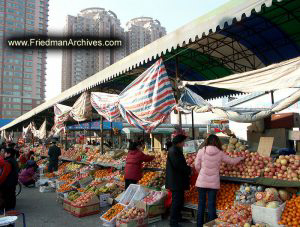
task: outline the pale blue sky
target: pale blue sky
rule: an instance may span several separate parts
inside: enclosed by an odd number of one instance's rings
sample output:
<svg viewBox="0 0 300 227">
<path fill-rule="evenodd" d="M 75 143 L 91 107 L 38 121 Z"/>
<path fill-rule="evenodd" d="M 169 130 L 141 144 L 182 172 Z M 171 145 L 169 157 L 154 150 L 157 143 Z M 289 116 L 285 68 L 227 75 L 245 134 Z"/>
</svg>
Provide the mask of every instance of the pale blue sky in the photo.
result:
<svg viewBox="0 0 300 227">
<path fill-rule="evenodd" d="M 227 2 L 229 0 L 185 0 L 183 1 L 175 0 L 128 0 L 55 0 L 49 0 L 49 33 L 62 31 L 65 21 L 66 15 L 77 15 L 80 10 L 91 7 L 101 7 L 116 13 L 123 27 L 125 26 L 126 22 L 133 18 L 143 16 L 151 17 L 160 21 L 162 26 L 166 27 L 167 32 L 171 32 L 205 13 L 214 9 Z M 49 51 L 47 65 L 46 100 L 54 97 L 60 93 L 61 85 L 61 52 L 52 50 Z"/>
</svg>

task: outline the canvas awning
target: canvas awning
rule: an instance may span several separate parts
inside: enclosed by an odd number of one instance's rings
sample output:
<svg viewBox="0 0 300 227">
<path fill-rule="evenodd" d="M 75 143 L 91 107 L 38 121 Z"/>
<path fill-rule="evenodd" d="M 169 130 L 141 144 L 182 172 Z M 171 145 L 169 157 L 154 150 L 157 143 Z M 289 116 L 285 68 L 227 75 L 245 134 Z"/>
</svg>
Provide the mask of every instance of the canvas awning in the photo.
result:
<svg viewBox="0 0 300 227">
<path fill-rule="evenodd" d="M 218 79 L 214 80 L 202 81 L 182 81 L 182 86 L 193 85 L 207 86 L 232 90 L 243 92 L 253 92 L 270 91 L 287 88 L 300 88 L 300 57 L 298 57 L 293 59 L 276 64 L 273 64 L 269 66 L 264 68 L 243 73 L 240 73 Z"/>
</svg>

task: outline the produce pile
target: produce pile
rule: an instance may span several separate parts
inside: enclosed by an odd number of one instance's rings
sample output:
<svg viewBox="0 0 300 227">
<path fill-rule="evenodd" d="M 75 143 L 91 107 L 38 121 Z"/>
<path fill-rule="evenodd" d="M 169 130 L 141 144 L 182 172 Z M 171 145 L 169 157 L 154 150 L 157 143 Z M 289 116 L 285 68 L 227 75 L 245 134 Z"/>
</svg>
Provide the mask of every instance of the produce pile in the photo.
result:
<svg viewBox="0 0 300 227">
<path fill-rule="evenodd" d="M 191 185 L 189 190 L 187 191 L 185 191 L 185 195 L 184 200 L 185 202 L 190 204 L 197 205 L 198 203 L 198 191 L 196 186 L 195 185 Z"/>
<path fill-rule="evenodd" d="M 73 147 L 67 150 L 62 149 L 61 153 L 62 152 L 61 158 L 64 159 L 76 161 L 80 155 L 80 151 L 76 149 Z"/>
<path fill-rule="evenodd" d="M 125 209 L 117 216 L 117 219 L 123 222 L 128 223 L 130 221 L 134 220 L 138 220 L 146 217 L 146 213 L 144 209 L 139 208 L 135 207 L 131 207 L 133 208 Z"/>
<path fill-rule="evenodd" d="M 228 151 L 227 154 L 232 157 L 244 157 L 245 159 L 236 165 L 232 165 L 224 163 L 221 163 L 220 172 L 221 176 L 226 176 L 244 178 L 253 178 L 261 176 L 263 172 L 264 167 L 272 161 L 272 158 L 268 157 L 264 157 L 260 156 L 257 152 L 241 151 L 236 151 L 229 153 Z"/>
<path fill-rule="evenodd" d="M 149 183 L 150 182 L 156 178 L 158 174 L 158 172 L 146 172 L 143 176 L 141 180 L 137 183 L 143 186 L 147 186 Z"/>
<path fill-rule="evenodd" d="M 146 186 L 149 187 L 154 188 L 159 190 L 161 189 L 164 184 L 165 186 L 165 173 L 163 172 L 158 172 L 156 176 L 155 176 L 150 180 Z"/>
<path fill-rule="evenodd" d="M 184 155 L 188 166 L 192 167 L 192 169 L 195 165 L 194 164 L 197 154 L 197 152 L 193 153 L 188 153 Z"/>
<path fill-rule="evenodd" d="M 252 185 L 246 184 L 242 184 L 240 188 L 236 193 L 236 196 L 235 201 L 240 204 L 249 204 L 247 205 L 254 204 L 256 201 L 256 194 L 263 191 L 263 187 L 259 186 Z"/>
<path fill-rule="evenodd" d="M 156 152 L 154 155 L 155 157 L 153 161 L 144 163 L 144 168 L 156 168 L 165 169 L 166 167 L 167 153 L 165 152 Z M 153 153 L 150 153 L 150 155 L 153 155 Z"/>
<path fill-rule="evenodd" d="M 109 221 L 109 222 L 116 217 L 117 217 L 117 215 L 121 213 L 125 207 L 125 206 L 119 203 L 117 204 L 116 204 L 107 211 L 107 212 L 101 217 L 107 221 Z"/>
<path fill-rule="evenodd" d="M 283 190 L 282 189 L 278 190 L 274 188 L 266 188 L 265 191 L 257 192 L 255 196 L 256 200 L 255 206 L 260 206 L 268 208 L 278 208 L 281 204 L 289 199 L 289 194 L 287 191 Z"/>
<path fill-rule="evenodd" d="M 251 208 L 251 206 L 247 205 L 236 204 L 229 209 L 218 214 L 218 218 L 217 221 L 227 223 L 225 224 L 230 224 L 230 226 L 245 226 L 247 223 L 250 227 L 250 223 L 252 222 Z"/>
<path fill-rule="evenodd" d="M 268 163 L 268 164 L 264 170 L 264 175 L 265 177 L 277 179 L 291 181 L 300 181 L 300 156 L 298 155 L 290 155 L 284 156 L 282 155 L 277 159 L 275 163 Z"/>
<path fill-rule="evenodd" d="M 292 198 L 286 202 L 286 205 L 281 217 L 281 219 L 278 224 L 283 225 L 284 225 L 287 227 L 296 227 L 300 226 L 300 196 L 295 196 L 297 195 L 293 194 Z"/>
<path fill-rule="evenodd" d="M 239 184 L 231 183 L 225 183 L 221 182 L 220 189 L 217 194 L 217 199 L 216 204 L 217 210 L 224 210 L 230 208 L 234 205 L 235 198 L 235 194 L 236 192 L 239 188 L 240 187 Z"/>
<path fill-rule="evenodd" d="M 83 207 L 87 205 L 95 196 L 96 195 L 92 192 L 91 191 L 84 193 L 81 195 L 76 199 L 72 202 L 72 204 L 79 207 Z"/>
</svg>

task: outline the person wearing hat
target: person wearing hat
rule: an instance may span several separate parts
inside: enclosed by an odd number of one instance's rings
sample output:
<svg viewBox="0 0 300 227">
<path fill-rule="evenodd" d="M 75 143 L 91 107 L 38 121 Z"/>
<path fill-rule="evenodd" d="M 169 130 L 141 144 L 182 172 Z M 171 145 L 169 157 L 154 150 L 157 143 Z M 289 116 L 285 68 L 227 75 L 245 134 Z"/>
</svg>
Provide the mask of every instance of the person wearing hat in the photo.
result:
<svg viewBox="0 0 300 227">
<path fill-rule="evenodd" d="M 26 164 L 26 168 L 22 170 L 20 174 L 19 175 L 19 180 L 24 186 L 29 187 L 31 185 L 33 185 L 34 186 L 36 181 L 35 179 L 35 175 L 38 168 L 38 167 L 35 161 L 31 160 L 28 160 Z"/>
<path fill-rule="evenodd" d="M 172 200 L 170 216 L 170 227 L 178 227 L 180 222 L 184 221 L 181 216 L 181 211 L 183 207 L 184 203 L 184 191 L 189 189 L 190 177 L 192 171 L 190 167 L 188 166 L 184 157 L 183 152 L 184 143 L 187 138 L 184 134 L 179 134 L 174 137 L 172 142 L 172 146 L 169 148 L 168 153 L 166 167 L 166 185 L 165 183 L 166 188 L 172 191 Z"/>
<path fill-rule="evenodd" d="M 48 154 L 49 158 L 49 162 L 48 171 L 50 172 L 57 171 L 58 169 L 58 163 L 59 159 L 58 159 L 61 154 L 61 149 L 57 146 L 56 145 L 56 141 L 54 140 L 52 141 L 52 145 L 53 146 L 49 147 Z"/>
</svg>

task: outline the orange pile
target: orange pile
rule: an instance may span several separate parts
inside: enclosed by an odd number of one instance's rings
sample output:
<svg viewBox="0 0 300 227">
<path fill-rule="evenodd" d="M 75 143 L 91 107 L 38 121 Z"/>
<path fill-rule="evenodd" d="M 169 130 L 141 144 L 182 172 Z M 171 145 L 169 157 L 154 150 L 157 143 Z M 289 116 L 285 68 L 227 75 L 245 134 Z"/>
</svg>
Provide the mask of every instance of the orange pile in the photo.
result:
<svg viewBox="0 0 300 227">
<path fill-rule="evenodd" d="M 106 169 L 101 169 L 103 170 L 97 170 L 94 175 L 95 178 L 104 178 L 112 174 L 111 173 L 110 171 Z"/>
<path fill-rule="evenodd" d="M 278 224 L 283 225 L 284 225 L 287 227 L 295 227 L 300 226 L 300 196 L 296 196 L 295 193 L 290 200 L 286 202 L 286 205 L 284 211 Z"/>
<path fill-rule="evenodd" d="M 103 216 L 103 218 L 107 220 L 108 221 L 110 221 L 120 213 L 121 213 L 121 212 L 125 207 L 124 205 L 117 203 L 119 204 L 116 204 L 106 212 Z"/>
<path fill-rule="evenodd" d="M 227 183 L 221 183 L 220 188 L 220 189 L 217 194 L 217 210 L 224 210 L 227 208 L 229 208 L 234 205 L 235 196 L 235 192 L 240 188 L 240 185 L 239 184 Z"/>
<path fill-rule="evenodd" d="M 50 178 L 54 178 L 55 176 L 55 174 L 53 173 L 47 173 L 46 172 L 45 177 Z"/>
<path fill-rule="evenodd" d="M 58 188 L 57 192 L 64 192 L 69 191 L 73 189 L 73 187 L 68 184 L 65 184 L 61 185 L 59 189 Z"/>
<path fill-rule="evenodd" d="M 139 184 L 143 186 L 146 186 L 150 181 L 156 177 L 157 173 L 158 172 L 147 172 L 138 183 Z"/>
<path fill-rule="evenodd" d="M 185 192 L 185 201 L 186 203 L 195 204 L 193 205 L 198 204 L 198 191 L 196 186 L 194 185 L 192 186 L 191 186 L 189 191 Z"/>
<path fill-rule="evenodd" d="M 61 176 L 58 180 L 61 181 L 65 181 L 70 180 L 70 179 L 73 175 L 70 173 L 66 174 L 65 174 Z"/>
</svg>

